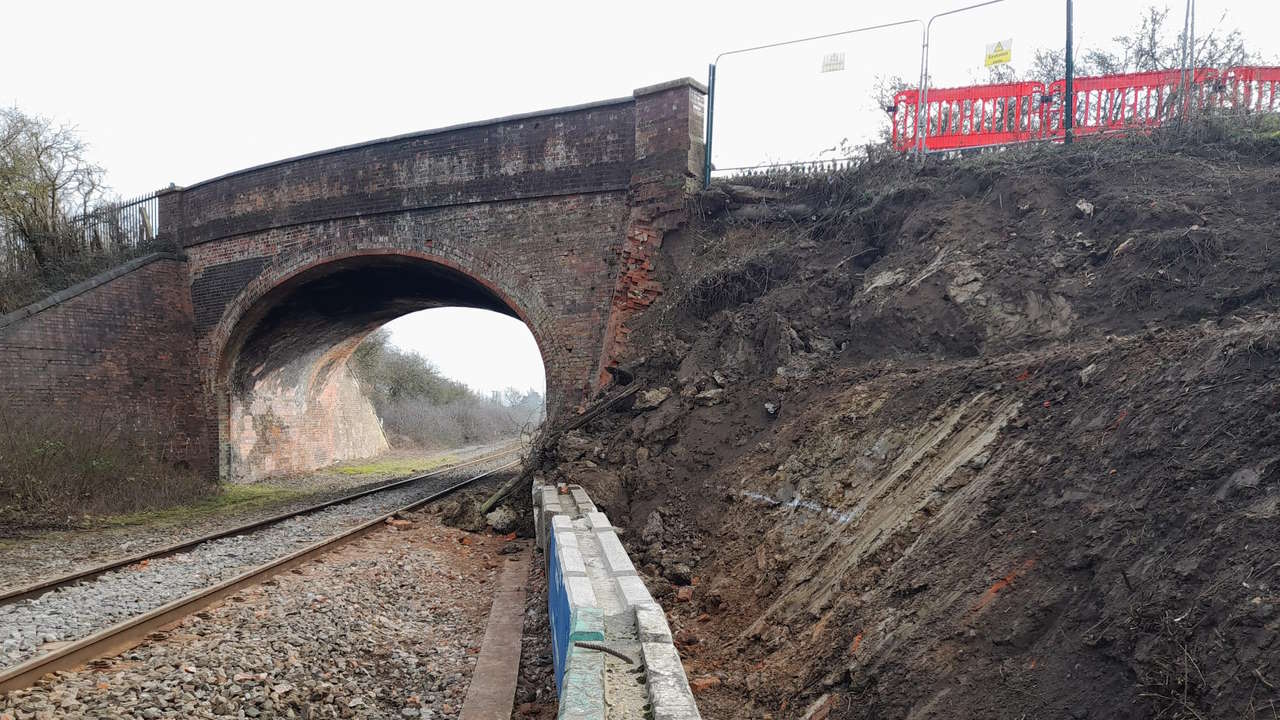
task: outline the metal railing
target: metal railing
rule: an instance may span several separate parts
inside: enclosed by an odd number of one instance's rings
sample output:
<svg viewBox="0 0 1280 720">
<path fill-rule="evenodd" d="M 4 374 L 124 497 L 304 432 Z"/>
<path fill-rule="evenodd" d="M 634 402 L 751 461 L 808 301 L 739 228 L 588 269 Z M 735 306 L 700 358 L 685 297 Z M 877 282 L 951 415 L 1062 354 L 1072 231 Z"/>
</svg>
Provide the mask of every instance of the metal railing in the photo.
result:
<svg viewBox="0 0 1280 720">
<path fill-rule="evenodd" d="M 159 219 L 159 206 L 157 193 L 147 195 L 104 205 L 73 219 L 72 223 L 78 231 L 84 250 L 95 251 L 131 249 L 155 240 Z"/>
<path fill-rule="evenodd" d="M 64 226 L 69 231 L 58 234 L 60 246 L 54 249 L 54 254 L 61 258 L 81 254 L 117 253 L 134 249 L 148 244 L 155 240 L 160 223 L 158 193 L 153 193 L 139 197 L 103 204 L 87 212 L 67 219 Z M 0 269 L 16 272 L 32 269 L 33 258 L 31 249 L 16 229 L 0 221 Z"/>
<path fill-rule="evenodd" d="M 981 1 L 935 14 L 926 20 L 922 18 L 910 18 L 834 32 L 740 48 L 719 53 L 708 66 L 708 83 L 707 116 L 704 149 L 703 176 L 703 187 L 709 187 L 714 169 L 719 172 L 740 171 L 746 169 L 761 170 L 769 168 L 798 168 L 831 161 L 827 160 L 805 160 L 777 163 L 762 163 L 748 167 L 728 168 L 714 168 L 713 155 L 715 135 L 715 115 L 718 65 L 724 58 L 821 40 L 827 40 L 912 25 L 918 25 L 920 29 L 921 49 L 918 92 L 927 101 L 930 90 L 927 83 L 929 75 L 930 41 L 933 23 L 941 18 L 1004 2 L 1004 0 L 981 0 Z M 843 159 L 855 164 L 858 159 L 850 157 Z M 917 118 L 917 122 L 923 122 L 923 118 Z"/>
</svg>

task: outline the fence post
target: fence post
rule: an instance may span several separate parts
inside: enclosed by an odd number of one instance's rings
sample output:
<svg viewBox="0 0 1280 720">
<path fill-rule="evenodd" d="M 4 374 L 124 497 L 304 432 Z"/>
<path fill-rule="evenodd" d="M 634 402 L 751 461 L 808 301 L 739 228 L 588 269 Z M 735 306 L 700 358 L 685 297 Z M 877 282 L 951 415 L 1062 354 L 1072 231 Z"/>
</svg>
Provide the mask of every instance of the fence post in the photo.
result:
<svg viewBox="0 0 1280 720">
<path fill-rule="evenodd" d="M 1071 144 L 1073 140 L 1074 108 L 1074 72 L 1073 49 L 1073 0 L 1066 0 L 1066 34 L 1065 57 L 1065 81 L 1063 125 L 1064 131 L 1064 144 Z"/>
<path fill-rule="evenodd" d="M 714 116 L 716 81 L 716 63 L 709 64 L 708 75 L 707 124 L 706 139 L 704 153 L 703 184 L 704 189 L 709 188 L 711 180 L 713 139 L 714 127 Z"/>
</svg>

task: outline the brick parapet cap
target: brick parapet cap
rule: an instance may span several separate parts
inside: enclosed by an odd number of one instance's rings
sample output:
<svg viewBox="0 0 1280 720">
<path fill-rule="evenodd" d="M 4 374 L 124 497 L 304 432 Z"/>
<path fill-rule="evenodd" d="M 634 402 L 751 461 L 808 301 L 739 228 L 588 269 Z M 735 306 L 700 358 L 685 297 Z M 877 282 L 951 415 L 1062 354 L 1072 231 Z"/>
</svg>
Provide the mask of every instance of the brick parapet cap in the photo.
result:
<svg viewBox="0 0 1280 720">
<path fill-rule="evenodd" d="M 472 129 L 565 114 L 584 112 L 634 103 L 634 96 L 616 98 L 509 115 L 485 120 L 466 122 L 437 128 L 418 131 L 335 147 L 268 162 L 235 171 L 195 183 L 182 189 L 191 190 L 227 179 L 294 162 L 387 144 Z"/>
<path fill-rule="evenodd" d="M 633 92 L 633 96 L 638 98 L 643 96 L 650 95 L 676 88 L 684 87 L 688 87 L 704 95 L 708 92 L 707 86 L 691 77 L 686 77 L 678 79 L 644 87 L 637 89 Z"/>
</svg>

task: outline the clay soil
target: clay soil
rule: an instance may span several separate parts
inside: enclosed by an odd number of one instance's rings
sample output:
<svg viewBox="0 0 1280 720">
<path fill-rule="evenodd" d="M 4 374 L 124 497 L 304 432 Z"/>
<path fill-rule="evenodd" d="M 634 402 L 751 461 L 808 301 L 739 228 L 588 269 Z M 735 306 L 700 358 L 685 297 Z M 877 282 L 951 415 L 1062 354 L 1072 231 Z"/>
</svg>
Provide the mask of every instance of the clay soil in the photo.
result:
<svg viewBox="0 0 1280 720">
<path fill-rule="evenodd" d="M 669 615 L 705 718 L 1280 718 L 1280 457 L 1280 144 L 1273 139 L 1189 145 L 1146 139 L 1037 149 L 932 163 L 922 171 L 892 160 L 837 175 L 769 177 L 721 185 L 701 195 L 692 224 L 664 241 L 660 269 L 667 292 L 633 331 L 634 406 L 615 408 L 543 449 L 543 479 L 581 482 L 621 527 L 634 559 Z"/>
</svg>

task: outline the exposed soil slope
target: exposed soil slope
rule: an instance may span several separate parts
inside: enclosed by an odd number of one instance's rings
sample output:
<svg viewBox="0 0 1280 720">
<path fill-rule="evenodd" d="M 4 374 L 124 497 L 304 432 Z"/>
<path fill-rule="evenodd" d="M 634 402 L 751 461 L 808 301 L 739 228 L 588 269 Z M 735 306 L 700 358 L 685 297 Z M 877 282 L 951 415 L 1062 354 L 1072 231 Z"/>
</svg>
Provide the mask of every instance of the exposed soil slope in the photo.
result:
<svg viewBox="0 0 1280 720">
<path fill-rule="evenodd" d="M 935 163 L 921 172 L 893 161 L 834 176 L 784 177 L 715 189 L 700 197 L 701 220 L 664 246 L 665 302 L 651 311 L 634 363 L 636 402 L 565 436 L 543 455 L 546 478 L 583 483 L 620 526 L 654 593 L 665 598 L 706 718 L 931 718 L 1278 717 L 1280 708 L 1280 274 L 1280 144 L 1175 149 L 1118 141 Z"/>
</svg>

